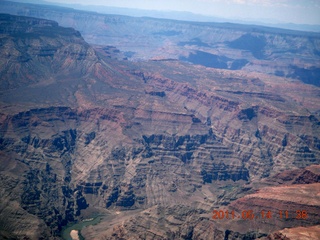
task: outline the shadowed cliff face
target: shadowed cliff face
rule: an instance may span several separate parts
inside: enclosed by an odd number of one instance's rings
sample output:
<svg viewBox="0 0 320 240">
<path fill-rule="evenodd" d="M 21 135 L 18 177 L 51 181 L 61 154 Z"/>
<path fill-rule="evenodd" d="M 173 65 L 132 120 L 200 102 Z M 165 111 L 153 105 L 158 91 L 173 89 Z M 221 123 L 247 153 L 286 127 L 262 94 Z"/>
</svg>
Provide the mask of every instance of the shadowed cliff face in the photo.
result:
<svg viewBox="0 0 320 240">
<path fill-rule="evenodd" d="M 84 42 L 79 33 L 73 29 L 67 29 L 59 27 L 57 23 L 52 21 L 31 19 L 29 21 L 25 21 L 21 18 L 8 15 L 1 15 L 0 23 L 2 27 L 1 30 L 2 37 L 1 42 L 2 44 L 1 57 L 0 61 L 2 66 L 0 74 L 1 78 L 1 90 L 7 90 L 33 84 L 34 85 L 39 83 L 44 84 L 51 81 L 70 81 L 84 76 L 95 67 L 94 63 L 98 60 L 93 50 Z M 90 65 L 84 66 L 84 59 L 90 60 Z"/>
<path fill-rule="evenodd" d="M 288 226 L 275 224 L 258 231 L 254 227 L 246 232 L 246 223 L 240 221 L 235 228 L 212 221 L 211 211 L 222 206 L 240 208 L 244 203 L 242 197 L 264 186 L 283 184 L 274 180 L 274 175 L 288 169 L 296 169 L 319 163 L 320 156 L 319 89 L 290 79 L 257 73 L 212 69 L 176 61 L 160 61 L 132 62 L 114 59 L 101 47 L 94 49 L 84 41 L 76 30 L 60 27 L 53 21 L 6 15 L 1 15 L 1 47 L 0 126 L 0 189 L 2 196 L 0 207 L 0 233 L 35 239 L 54 239 L 65 224 L 99 213 L 106 214 L 99 225 L 83 231 L 83 235 L 89 239 L 145 237 L 199 239 L 222 239 L 233 236 L 238 238 L 266 236 L 269 232 Z M 289 181 L 283 180 L 289 184 L 318 183 L 317 174 L 306 169 L 306 174 L 295 173 L 298 177 Z M 269 196 L 256 205 L 263 206 L 273 198 Z M 318 224 L 317 219 L 303 223 L 307 226 Z M 253 202 L 259 195 L 248 195 Z M 300 226 L 298 220 L 289 226 Z M 289 199 L 280 199 L 286 204 Z M 278 179 L 287 179 L 284 175 Z"/>
</svg>

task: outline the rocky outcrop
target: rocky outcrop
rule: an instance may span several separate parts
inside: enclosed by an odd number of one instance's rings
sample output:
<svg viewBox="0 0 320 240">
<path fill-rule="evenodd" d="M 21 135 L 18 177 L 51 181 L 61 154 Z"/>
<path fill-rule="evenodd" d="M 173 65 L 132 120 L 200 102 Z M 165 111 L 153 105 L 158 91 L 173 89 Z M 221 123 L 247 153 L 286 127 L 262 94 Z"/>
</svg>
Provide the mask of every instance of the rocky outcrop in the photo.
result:
<svg viewBox="0 0 320 240">
<path fill-rule="evenodd" d="M 320 181 L 320 169 L 319 165 L 312 165 L 303 169 L 298 169 L 285 171 L 277 174 L 272 177 L 269 181 L 272 182 L 276 182 L 280 184 L 306 184 L 319 183 Z"/>
<path fill-rule="evenodd" d="M 241 232 L 241 226 L 246 220 L 250 226 L 252 231 L 266 233 L 287 227 L 288 228 L 301 226 L 306 227 L 320 224 L 319 223 L 319 215 L 320 211 L 319 200 L 320 183 L 315 183 L 313 184 L 297 185 L 273 187 L 262 188 L 256 193 L 250 194 L 231 203 L 228 207 L 228 212 L 235 211 L 235 218 L 231 220 L 230 228 Z M 247 215 L 248 210 L 252 212 L 252 214 Z M 238 215 L 241 220 L 238 220 Z"/>
<path fill-rule="evenodd" d="M 0 74 L 2 81 L 1 90 L 10 89 L 34 84 L 50 82 L 49 78 L 57 83 L 63 81 L 68 81 L 84 76 L 95 67 L 97 59 L 93 50 L 82 38 L 79 32 L 72 29 L 60 28 L 57 23 L 52 21 L 39 19 L 29 18 L 26 22 L 24 18 L 8 15 L 2 15 L 0 20 L 2 27 L 1 34 L 2 40 L 1 57 L 0 61 L 3 67 L 1 69 Z M 12 79 L 21 79 L 19 82 Z M 85 64 L 84 60 L 88 61 Z M 62 80 L 63 77 L 67 78 Z"/>
<path fill-rule="evenodd" d="M 279 239 L 283 240 L 304 239 L 316 240 L 319 239 L 320 235 L 320 228 L 318 224 L 317 226 L 309 227 L 303 227 L 291 228 L 287 228 L 282 230 L 268 235 L 265 239 L 268 240 L 275 240 Z"/>
</svg>

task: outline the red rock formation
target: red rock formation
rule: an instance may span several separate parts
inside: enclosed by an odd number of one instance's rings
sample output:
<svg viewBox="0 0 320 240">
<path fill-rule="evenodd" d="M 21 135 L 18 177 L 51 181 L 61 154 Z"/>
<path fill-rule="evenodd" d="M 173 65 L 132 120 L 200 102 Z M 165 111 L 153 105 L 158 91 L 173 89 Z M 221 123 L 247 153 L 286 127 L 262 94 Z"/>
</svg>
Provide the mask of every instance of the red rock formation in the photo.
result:
<svg viewBox="0 0 320 240">
<path fill-rule="evenodd" d="M 231 230 L 241 232 L 243 231 L 245 224 L 249 225 L 252 231 L 258 231 L 266 233 L 280 229 L 302 226 L 306 227 L 316 225 L 320 223 L 320 183 L 314 183 L 312 184 L 295 185 L 287 186 L 269 187 L 263 188 L 254 194 L 250 194 L 231 203 L 227 208 L 229 212 L 234 211 L 236 216 L 234 220 L 229 220 L 229 225 Z M 243 220 L 242 212 L 246 211 L 244 214 L 248 211 L 252 211 L 254 216 L 250 215 L 249 218 L 253 218 Z M 239 215 L 241 220 L 238 220 Z"/>
<path fill-rule="evenodd" d="M 318 240 L 320 237 L 320 227 L 318 224 L 317 226 L 307 227 L 286 228 L 284 229 L 268 235 L 265 239 L 268 240 Z"/>
</svg>

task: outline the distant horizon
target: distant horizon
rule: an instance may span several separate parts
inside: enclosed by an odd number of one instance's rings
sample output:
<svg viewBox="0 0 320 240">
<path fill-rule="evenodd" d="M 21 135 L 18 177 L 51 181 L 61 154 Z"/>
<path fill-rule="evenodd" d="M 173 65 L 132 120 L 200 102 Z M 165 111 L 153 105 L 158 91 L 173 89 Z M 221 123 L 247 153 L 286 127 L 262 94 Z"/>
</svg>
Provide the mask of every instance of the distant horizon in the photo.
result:
<svg viewBox="0 0 320 240">
<path fill-rule="evenodd" d="M 189 0 L 164 0 L 160 1 L 144 0 L 121 0 L 117 1 L 105 0 L 94 0 L 89 2 L 85 0 L 71 0 L 67 1 L 61 0 L 44 0 L 48 3 L 70 4 L 80 4 L 86 6 L 98 6 L 115 7 L 144 10 L 169 11 L 173 11 L 188 12 L 196 14 L 200 14 L 205 16 L 246 21 L 261 21 L 267 23 L 275 23 L 320 25 L 320 0 L 307 0 L 303 1 L 295 0 L 280 0 L 276 1 L 268 0 Z"/>
</svg>

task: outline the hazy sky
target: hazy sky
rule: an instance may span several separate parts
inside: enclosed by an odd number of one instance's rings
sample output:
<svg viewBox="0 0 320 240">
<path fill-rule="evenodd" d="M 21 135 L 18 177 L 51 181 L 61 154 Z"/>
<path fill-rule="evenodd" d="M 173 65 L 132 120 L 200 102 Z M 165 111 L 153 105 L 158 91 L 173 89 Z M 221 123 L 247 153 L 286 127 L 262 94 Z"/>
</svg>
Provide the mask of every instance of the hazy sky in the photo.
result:
<svg viewBox="0 0 320 240">
<path fill-rule="evenodd" d="M 320 0 L 67 0 L 46 0 L 51 2 L 68 3 L 77 3 L 85 5 L 100 5 L 133 8 L 159 10 L 170 10 L 187 11 L 212 16 L 239 19 L 261 19 L 269 22 L 273 21 L 278 22 L 293 23 L 320 24 Z"/>
</svg>

